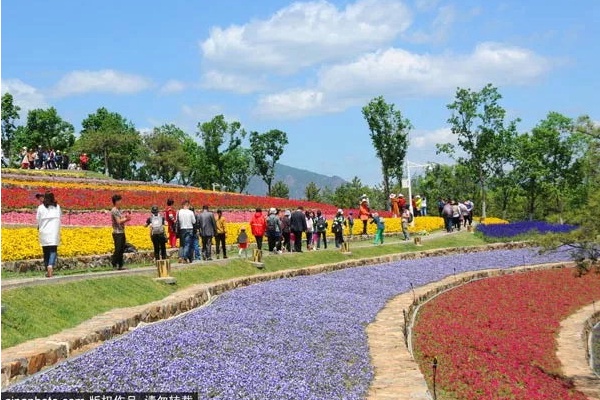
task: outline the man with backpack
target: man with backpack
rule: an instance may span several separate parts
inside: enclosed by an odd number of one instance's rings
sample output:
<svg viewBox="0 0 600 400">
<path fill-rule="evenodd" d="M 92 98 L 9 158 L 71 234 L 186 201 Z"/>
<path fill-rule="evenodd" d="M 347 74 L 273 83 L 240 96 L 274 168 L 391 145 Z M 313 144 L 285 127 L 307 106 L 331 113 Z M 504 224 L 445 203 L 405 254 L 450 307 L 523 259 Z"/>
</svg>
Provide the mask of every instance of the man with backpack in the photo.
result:
<svg viewBox="0 0 600 400">
<path fill-rule="evenodd" d="M 270 208 L 268 217 L 266 218 L 267 229 L 266 233 L 267 235 L 269 252 L 276 254 L 281 253 L 281 247 L 282 225 L 281 221 L 277 215 L 277 210 L 274 208 Z"/>
<path fill-rule="evenodd" d="M 327 245 L 326 232 L 328 225 L 327 221 L 319 209 L 316 214 L 315 223 L 314 222 L 315 229 L 317 236 L 317 249 L 320 249 L 321 241 L 323 238 L 324 249 L 327 249 Z"/>
<path fill-rule="evenodd" d="M 146 222 L 145 227 L 150 227 L 151 242 L 153 243 L 155 260 L 163 260 L 167 259 L 166 248 L 166 243 L 167 239 L 164 230 L 165 220 L 163 216 L 159 215 L 159 208 L 154 204 L 151 208 L 151 215 Z"/>
<path fill-rule="evenodd" d="M 216 233 L 216 221 L 213 213 L 209 211 L 209 207 L 204 204 L 202 213 L 199 216 L 199 229 L 201 237 L 202 245 L 202 255 L 203 259 L 208 261 L 212 260 L 211 253 L 212 243 L 212 239 Z"/>
</svg>

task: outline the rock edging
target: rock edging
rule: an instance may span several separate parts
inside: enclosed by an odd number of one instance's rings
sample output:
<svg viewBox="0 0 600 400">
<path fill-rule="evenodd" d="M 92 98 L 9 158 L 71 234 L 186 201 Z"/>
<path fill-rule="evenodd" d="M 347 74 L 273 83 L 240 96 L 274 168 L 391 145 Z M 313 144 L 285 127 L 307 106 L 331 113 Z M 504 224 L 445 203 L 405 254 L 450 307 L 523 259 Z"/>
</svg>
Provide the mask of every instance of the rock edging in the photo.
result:
<svg viewBox="0 0 600 400">
<path fill-rule="evenodd" d="M 1 364 L 1 382 L 3 388 L 16 381 L 68 358 L 76 351 L 87 348 L 125 333 L 142 323 L 149 323 L 173 317 L 203 305 L 212 297 L 227 291 L 257 283 L 298 276 L 310 275 L 356 267 L 387 263 L 397 261 L 485 251 L 529 247 L 528 243 L 500 243 L 481 246 L 446 248 L 410 253 L 400 253 L 364 259 L 352 259 L 341 262 L 247 276 L 206 284 L 197 284 L 178 291 L 163 299 L 139 306 L 112 310 L 92 318 L 77 326 L 45 338 L 34 339 L 2 351 Z"/>
</svg>

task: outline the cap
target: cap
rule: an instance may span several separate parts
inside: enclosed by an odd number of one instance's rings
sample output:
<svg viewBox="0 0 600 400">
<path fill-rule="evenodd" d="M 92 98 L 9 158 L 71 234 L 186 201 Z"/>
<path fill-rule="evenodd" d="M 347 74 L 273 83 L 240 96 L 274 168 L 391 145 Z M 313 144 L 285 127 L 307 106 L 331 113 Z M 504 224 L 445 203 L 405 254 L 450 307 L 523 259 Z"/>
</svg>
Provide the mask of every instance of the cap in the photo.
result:
<svg viewBox="0 0 600 400">
<path fill-rule="evenodd" d="M 337 211 L 338 213 L 342 213 L 343 215 L 343 210 L 342 209 L 338 209 Z"/>
<path fill-rule="evenodd" d="M 269 214 L 276 214 L 277 212 L 278 211 L 274 208 L 270 208 L 269 210 Z"/>
<path fill-rule="evenodd" d="M 291 212 L 288 210 L 286 210 L 284 214 L 286 216 L 291 216 Z"/>
</svg>

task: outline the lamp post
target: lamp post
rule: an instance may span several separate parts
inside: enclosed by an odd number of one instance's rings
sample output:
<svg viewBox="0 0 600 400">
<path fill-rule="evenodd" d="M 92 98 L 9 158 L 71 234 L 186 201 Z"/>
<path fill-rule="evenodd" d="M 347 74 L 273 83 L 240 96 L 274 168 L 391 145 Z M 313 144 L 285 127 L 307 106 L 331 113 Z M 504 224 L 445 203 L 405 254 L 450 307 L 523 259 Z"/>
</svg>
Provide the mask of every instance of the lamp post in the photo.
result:
<svg viewBox="0 0 600 400">
<path fill-rule="evenodd" d="M 414 211 L 412 205 L 412 186 L 410 170 L 412 168 L 427 168 L 431 167 L 437 163 L 418 164 L 407 160 L 405 161 L 407 178 L 408 196 L 409 210 L 414 216 Z"/>
</svg>

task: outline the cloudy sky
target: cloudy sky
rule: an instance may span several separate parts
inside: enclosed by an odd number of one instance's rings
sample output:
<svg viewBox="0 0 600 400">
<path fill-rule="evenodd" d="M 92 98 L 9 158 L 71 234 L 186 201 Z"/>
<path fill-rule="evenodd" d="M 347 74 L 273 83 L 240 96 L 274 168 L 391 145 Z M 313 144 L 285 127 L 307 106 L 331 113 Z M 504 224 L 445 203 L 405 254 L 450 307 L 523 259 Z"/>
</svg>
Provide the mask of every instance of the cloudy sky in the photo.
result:
<svg viewBox="0 0 600 400">
<path fill-rule="evenodd" d="M 52 105 L 79 130 L 82 119 L 102 105 L 130 119 L 141 130 L 172 122 L 194 135 L 197 123 L 221 114 L 240 121 L 247 130 L 265 131 L 274 128 L 287 131 L 290 142 L 281 161 L 288 165 L 349 179 L 356 175 L 369 185 L 380 182 L 379 167 L 360 108 L 379 94 L 395 104 L 415 127 L 410 134 L 409 160 L 416 163 L 448 161 L 435 153 L 435 143 L 453 140 L 446 122 L 449 116 L 446 105 L 452 101 L 457 86 L 478 90 L 489 81 L 499 87 L 509 118 L 521 118 L 520 130 L 528 130 L 552 110 L 574 117 L 585 113 L 600 121 L 599 86 L 600 1 L 516 0 L 415 0 L 299 1 L 198 1 L 184 0 L 156 1 L 4 0 L 2 4 L 2 93 L 9 91 L 24 110 Z"/>
</svg>

